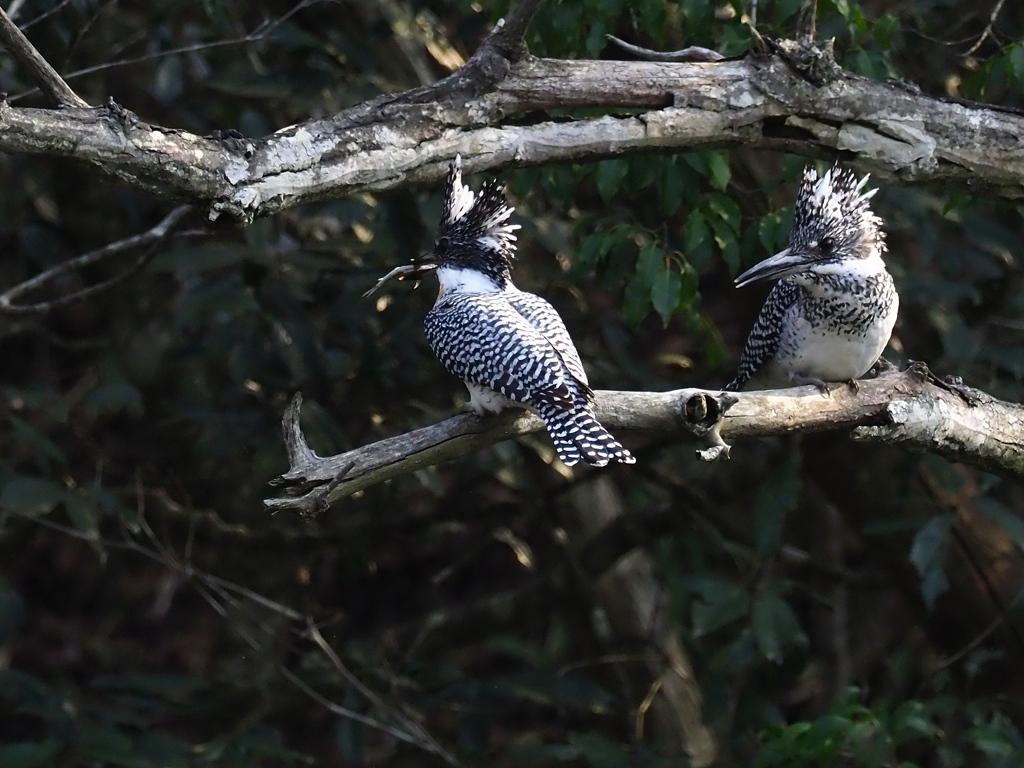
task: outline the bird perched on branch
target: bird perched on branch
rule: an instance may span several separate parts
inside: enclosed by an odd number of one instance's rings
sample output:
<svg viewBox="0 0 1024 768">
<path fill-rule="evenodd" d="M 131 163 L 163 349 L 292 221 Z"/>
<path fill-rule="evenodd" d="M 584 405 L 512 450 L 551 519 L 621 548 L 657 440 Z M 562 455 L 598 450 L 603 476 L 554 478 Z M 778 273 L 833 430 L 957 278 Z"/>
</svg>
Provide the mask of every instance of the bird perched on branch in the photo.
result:
<svg viewBox="0 0 1024 768">
<path fill-rule="evenodd" d="M 781 387 L 811 383 L 827 394 L 830 382 L 846 382 L 856 389 L 856 380 L 872 368 L 888 343 L 897 317 L 899 298 L 881 255 L 886 251 L 881 219 L 870 210 L 870 200 L 877 190 L 863 191 L 869 177 L 858 180 L 851 171 L 834 166 L 819 177 L 813 168 L 805 168 L 799 189 L 789 247 L 736 277 L 737 288 L 758 280 L 781 278 L 770 293 L 747 340 L 736 375 L 725 389 Z"/>
<path fill-rule="evenodd" d="M 487 181 L 476 195 L 462 182 L 461 161 L 457 156 L 447 175 L 443 213 L 432 251 L 411 265 L 398 268 L 381 280 L 378 285 L 396 273 L 409 274 L 435 269 L 440 288 L 437 301 L 426 317 L 424 326 L 428 341 L 444 367 L 465 382 L 470 394 L 470 406 L 477 414 L 496 413 L 513 404 L 530 409 L 543 420 L 560 459 L 570 467 L 581 460 L 598 467 L 613 461 L 633 464 L 634 458 L 596 419 L 592 405 L 594 396 L 578 353 L 560 316 L 544 298 L 517 289 L 511 282 L 510 269 L 515 253 L 516 225 L 507 223 L 513 212 L 496 180 Z"/>
</svg>

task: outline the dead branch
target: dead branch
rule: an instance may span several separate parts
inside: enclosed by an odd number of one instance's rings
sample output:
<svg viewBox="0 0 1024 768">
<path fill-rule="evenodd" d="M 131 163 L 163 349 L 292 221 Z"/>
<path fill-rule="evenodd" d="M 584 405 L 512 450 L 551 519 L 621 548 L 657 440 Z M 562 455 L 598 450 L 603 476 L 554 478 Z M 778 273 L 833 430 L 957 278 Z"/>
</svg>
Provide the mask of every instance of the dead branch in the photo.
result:
<svg viewBox="0 0 1024 768">
<path fill-rule="evenodd" d="M 330 117 L 306 121 L 261 138 L 227 140 L 149 124 L 120 108 L 41 110 L 0 104 L 0 150 L 79 159 L 148 192 L 161 193 L 245 221 L 312 201 L 441 180 L 451 159 L 460 152 L 468 172 L 716 146 L 742 146 L 825 158 L 841 153 L 859 170 L 909 182 L 956 183 L 1011 198 L 1024 196 L 1024 116 L 1009 109 L 935 99 L 903 84 L 875 82 L 840 70 L 828 45 L 811 40 L 768 41 L 754 33 L 755 48 L 743 59 L 705 62 L 641 61 L 569 61 L 533 58 L 526 54 L 522 36 L 540 1 L 526 0 L 487 38 L 465 66 L 435 84 L 377 98 Z M 521 115 L 587 107 L 587 117 L 522 124 Z"/>
<path fill-rule="evenodd" d="M 1024 408 L 963 387 L 951 388 L 937 384 L 923 365 L 916 364 L 904 371 L 861 382 L 856 393 L 844 387 L 824 396 L 814 387 L 739 393 L 687 388 L 670 392 L 597 392 L 596 415 L 610 429 L 667 432 L 701 441 L 706 447 L 697 452 L 706 461 L 729 456 L 729 439 L 826 430 L 853 430 L 853 439 L 898 444 L 909 450 L 934 452 L 949 459 L 1019 479 L 1024 478 Z M 310 515 L 334 501 L 384 481 L 485 448 L 497 442 L 542 430 L 540 419 L 517 409 L 484 420 L 468 413 L 331 457 L 320 457 L 309 449 L 298 422 L 301 397 L 297 395 L 283 421 L 291 469 L 270 483 L 280 494 L 264 502 L 271 511 L 296 510 Z"/>
</svg>

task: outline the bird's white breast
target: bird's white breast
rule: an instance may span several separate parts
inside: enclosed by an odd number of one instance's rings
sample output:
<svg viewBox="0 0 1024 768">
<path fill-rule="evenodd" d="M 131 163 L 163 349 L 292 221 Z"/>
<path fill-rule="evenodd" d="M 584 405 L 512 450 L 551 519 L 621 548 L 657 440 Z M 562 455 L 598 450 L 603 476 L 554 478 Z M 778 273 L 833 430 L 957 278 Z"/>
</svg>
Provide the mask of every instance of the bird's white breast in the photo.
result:
<svg viewBox="0 0 1024 768">
<path fill-rule="evenodd" d="M 818 378 L 829 383 L 860 378 L 874 365 L 888 344 L 898 313 L 898 297 L 894 295 L 893 301 L 878 317 L 855 332 L 847 328 L 836 328 L 826 323 L 812 323 L 800 314 L 796 306 L 791 310 L 792 318 L 781 340 L 776 361 L 787 374 Z"/>
</svg>

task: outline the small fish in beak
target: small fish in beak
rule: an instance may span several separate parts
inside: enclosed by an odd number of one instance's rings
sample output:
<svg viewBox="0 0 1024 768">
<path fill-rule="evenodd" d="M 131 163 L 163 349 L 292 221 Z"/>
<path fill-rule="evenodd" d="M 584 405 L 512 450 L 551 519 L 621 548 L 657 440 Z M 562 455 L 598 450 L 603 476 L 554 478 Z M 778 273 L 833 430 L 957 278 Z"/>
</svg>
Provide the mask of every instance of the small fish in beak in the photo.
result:
<svg viewBox="0 0 1024 768">
<path fill-rule="evenodd" d="M 423 256 L 423 259 L 419 259 L 410 264 L 399 266 L 393 269 L 378 280 L 376 284 L 363 294 L 363 297 L 369 297 L 381 289 L 386 283 L 395 278 L 402 279 L 412 278 L 417 280 L 421 279 L 422 274 L 437 268 L 437 264 L 425 261 Z"/>
</svg>

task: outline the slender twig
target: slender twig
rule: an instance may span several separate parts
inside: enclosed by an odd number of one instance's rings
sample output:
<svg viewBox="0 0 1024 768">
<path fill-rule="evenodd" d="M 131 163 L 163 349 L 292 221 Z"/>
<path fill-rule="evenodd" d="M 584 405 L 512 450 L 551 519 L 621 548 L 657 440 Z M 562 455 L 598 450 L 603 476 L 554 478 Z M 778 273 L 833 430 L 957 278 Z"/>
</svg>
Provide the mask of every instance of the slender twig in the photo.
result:
<svg viewBox="0 0 1024 768">
<path fill-rule="evenodd" d="M 251 32 L 243 36 L 225 40 L 197 43 L 154 53 L 121 59 L 76 70 L 65 75 L 66 79 L 72 79 L 96 72 L 160 59 L 172 56 L 199 52 L 207 50 L 263 41 L 282 24 L 304 8 L 327 0 L 300 0 L 292 8 L 272 21 L 263 21 Z"/>
<path fill-rule="evenodd" d="M 452 765 L 458 764 L 455 758 L 437 742 L 418 723 L 385 702 L 346 667 L 332 647 L 328 644 L 314 621 L 307 616 L 307 633 L 345 680 L 375 707 L 400 723 L 406 732 L 417 735 L 426 744 L 430 745 L 430 750 Z"/>
<path fill-rule="evenodd" d="M 206 50 L 258 42 L 264 40 L 283 23 L 305 7 L 328 0 L 301 0 L 291 9 L 272 21 L 261 22 L 255 30 L 243 36 L 230 39 L 192 44 L 171 49 L 90 66 L 64 74 L 63 79 L 67 81 L 97 72 L 161 59 L 173 56 L 194 53 Z M 36 88 L 9 97 L 8 102 L 14 102 L 31 95 L 40 89 Z M 23 28 L 30 26 L 43 18 L 46 14 L 25 24 Z M 149 36 L 143 36 L 138 40 L 146 40 Z"/>
<path fill-rule="evenodd" d="M 991 13 L 987 24 L 982 34 L 974 44 L 962 55 L 965 58 L 972 56 L 981 46 L 987 38 L 993 35 L 993 31 L 996 20 L 1006 0 L 998 0 Z"/>
<path fill-rule="evenodd" d="M 22 315 L 27 314 L 42 314 L 85 298 L 112 287 L 140 270 L 157 252 L 159 248 L 192 208 L 187 204 L 174 209 L 150 230 L 111 244 L 55 266 L 9 289 L 0 295 L 0 314 Z M 58 277 L 126 251 L 146 245 L 150 247 L 126 269 L 109 279 L 54 299 L 28 304 L 15 303 L 17 299 L 30 291 L 38 289 Z"/>
<path fill-rule="evenodd" d="M 34 518 L 38 524 L 77 539 L 109 548 L 134 552 L 158 563 L 186 578 L 212 609 L 226 621 L 237 635 L 258 654 L 266 648 L 246 627 L 233 618 L 225 603 L 233 608 L 241 607 L 241 603 L 229 593 L 233 592 L 282 616 L 305 624 L 309 635 L 334 667 L 372 704 L 402 725 L 398 727 L 332 702 L 310 686 L 282 663 L 275 665 L 278 673 L 319 704 L 334 713 L 385 733 L 439 756 L 451 765 L 458 765 L 457 760 L 417 723 L 386 704 L 347 669 L 332 648 L 327 644 L 312 618 L 252 590 L 196 568 L 191 563 L 182 561 L 162 543 L 144 517 L 139 518 L 140 527 L 152 545 L 151 549 L 126 536 L 123 541 L 97 539 L 81 531 L 44 518 Z M 261 628 L 269 634 L 272 629 L 265 625 Z"/>
<path fill-rule="evenodd" d="M 38 86 L 57 106 L 87 108 L 89 105 L 73 91 L 55 70 L 38 51 L 2 8 L 0 8 L 0 43 L 18 60 Z"/>
<path fill-rule="evenodd" d="M 338 704 L 327 698 L 314 689 L 283 664 L 278 664 L 277 672 L 309 697 L 325 708 L 333 713 L 375 729 L 389 734 L 400 740 L 429 751 L 434 752 L 413 735 L 368 716 Z M 439 755 L 452 765 L 458 765 L 457 761 L 449 756 Z"/>
<path fill-rule="evenodd" d="M 27 29 L 44 20 L 59 11 L 68 4 L 72 0 L 62 0 L 51 8 L 26 22 L 18 26 L 23 32 Z M 15 17 L 9 8 L 8 14 L 13 21 Z M 11 7 L 13 10 L 14 2 Z"/>
<path fill-rule="evenodd" d="M 614 44 L 641 59 L 651 61 L 674 62 L 711 62 L 723 60 L 724 56 L 716 51 L 698 46 L 690 46 L 681 50 L 666 52 L 658 51 L 631 44 L 613 35 L 609 34 L 605 37 Z"/>
<path fill-rule="evenodd" d="M 60 70 L 66 70 L 82 42 L 90 32 L 105 10 L 113 4 L 116 4 L 117 0 L 106 0 L 97 4 L 88 18 L 76 25 L 73 35 L 66 46 L 63 61 L 60 66 Z"/>
</svg>

